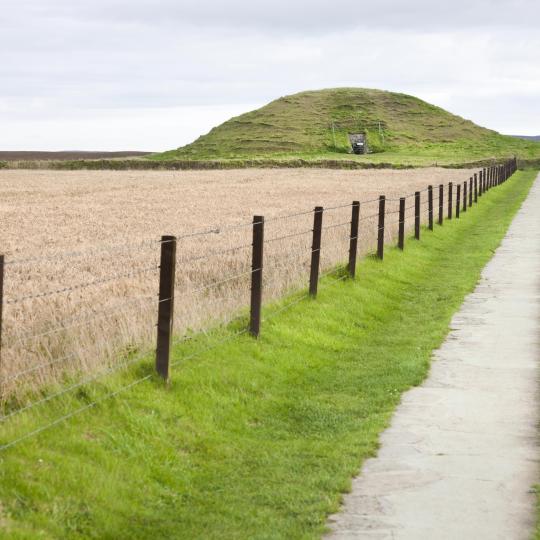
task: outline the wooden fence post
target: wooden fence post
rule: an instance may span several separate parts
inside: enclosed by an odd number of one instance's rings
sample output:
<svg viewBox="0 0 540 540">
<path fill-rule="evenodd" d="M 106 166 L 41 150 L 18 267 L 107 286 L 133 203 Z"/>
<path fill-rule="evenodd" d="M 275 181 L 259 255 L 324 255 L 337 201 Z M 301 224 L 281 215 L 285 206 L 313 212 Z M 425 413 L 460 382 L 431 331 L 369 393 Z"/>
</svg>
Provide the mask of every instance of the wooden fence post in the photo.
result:
<svg viewBox="0 0 540 540">
<path fill-rule="evenodd" d="M 309 294 L 313 297 L 317 296 L 319 274 L 321 241 L 322 229 L 323 207 L 315 207 L 314 212 L 313 237 L 312 243 L 311 264 L 310 273 Z"/>
<path fill-rule="evenodd" d="M 349 257 L 349 262 L 348 269 L 350 277 L 354 279 L 355 275 L 357 256 L 357 251 L 359 227 L 360 201 L 353 201 L 352 205 L 351 226 L 350 236 Z"/>
<path fill-rule="evenodd" d="M 455 211 L 456 218 L 459 218 L 460 216 L 460 209 L 461 203 L 460 199 L 461 191 L 461 184 L 457 184 L 456 197 L 456 213 Z"/>
<path fill-rule="evenodd" d="M 262 304 L 263 263 L 264 259 L 264 216 L 253 216 L 252 250 L 251 283 L 250 312 L 250 325 L 249 329 L 252 336 L 258 337 L 260 333 L 261 314 Z"/>
<path fill-rule="evenodd" d="M 419 240 L 420 238 L 420 206 L 421 208 L 420 192 L 416 190 L 415 195 L 415 239 Z"/>
<path fill-rule="evenodd" d="M 467 182 L 466 180 L 463 184 L 463 212 L 466 212 L 467 208 Z"/>
<path fill-rule="evenodd" d="M 477 173 L 474 173 L 474 202 L 477 203 L 478 201 L 478 194 L 479 196 L 478 189 L 478 180 Z"/>
<path fill-rule="evenodd" d="M 480 197 L 483 195 L 484 191 L 484 181 L 483 183 L 484 178 L 482 173 L 481 171 L 477 174 L 479 174 L 479 193 L 478 193 Z"/>
<path fill-rule="evenodd" d="M 448 212 L 447 219 L 452 219 L 452 215 L 453 191 L 453 184 L 451 181 L 448 185 Z"/>
<path fill-rule="evenodd" d="M 443 207 L 444 199 L 443 201 L 444 195 L 444 187 L 441 183 L 439 186 L 439 196 L 438 207 L 439 211 L 438 212 L 438 223 L 439 225 L 443 225 Z"/>
<path fill-rule="evenodd" d="M 473 198 L 473 178 L 471 177 L 469 181 L 469 200 L 468 204 L 469 208 L 472 206 Z"/>
<path fill-rule="evenodd" d="M 402 196 L 399 201 L 399 220 L 398 243 L 398 248 L 404 251 L 405 241 L 405 216 L 406 198 Z"/>
<path fill-rule="evenodd" d="M 156 371 L 163 379 L 168 380 L 169 376 L 170 352 L 172 337 L 174 310 L 175 275 L 176 259 L 176 237 L 164 235 L 161 239 L 160 273 L 159 282 L 159 295 L 158 314 L 157 335 L 156 358 Z"/>
<path fill-rule="evenodd" d="M 377 257 L 382 260 L 384 257 L 384 241 L 385 219 L 385 196 L 381 195 L 379 198 L 379 213 L 378 218 L 377 253 Z"/>
<path fill-rule="evenodd" d="M 428 185 L 428 226 L 430 230 L 433 230 L 433 189 L 432 185 Z"/>
</svg>

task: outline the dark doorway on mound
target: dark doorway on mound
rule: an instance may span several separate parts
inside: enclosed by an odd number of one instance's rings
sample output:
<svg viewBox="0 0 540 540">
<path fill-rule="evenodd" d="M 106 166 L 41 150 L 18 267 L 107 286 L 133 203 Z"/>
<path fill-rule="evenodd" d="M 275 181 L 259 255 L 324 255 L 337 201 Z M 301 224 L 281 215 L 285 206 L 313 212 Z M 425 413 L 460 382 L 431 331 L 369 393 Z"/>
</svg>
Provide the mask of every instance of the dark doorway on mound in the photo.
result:
<svg viewBox="0 0 540 540">
<path fill-rule="evenodd" d="M 368 151 L 367 139 L 364 133 L 358 134 L 349 134 L 349 140 L 354 154 L 366 154 Z"/>
</svg>

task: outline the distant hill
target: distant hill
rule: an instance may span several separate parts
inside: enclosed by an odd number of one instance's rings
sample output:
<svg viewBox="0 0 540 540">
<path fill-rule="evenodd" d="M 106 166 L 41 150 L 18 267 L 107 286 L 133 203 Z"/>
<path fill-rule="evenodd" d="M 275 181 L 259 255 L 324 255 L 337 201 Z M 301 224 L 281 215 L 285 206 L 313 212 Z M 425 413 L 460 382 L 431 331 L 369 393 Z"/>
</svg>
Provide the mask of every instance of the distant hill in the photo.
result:
<svg viewBox="0 0 540 540">
<path fill-rule="evenodd" d="M 516 139 L 479 126 L 450 112 L 409 95 L 378 90 L 355 88 L 339 88 L 304 92 L 280 98 L 261 108 L 230 119 L 186 146 L 160 154 L 151 155 L 151 159 L 184 159 L 193 160 L 253 158 L 307 158 L 354 159 L 419 164 L 461 162 L 474 159 L 518 155 L 526 157 L 540 157 L 540 145 L 535 142 Z M 366 132 L 372 155 L 366 156 L 352 156 L 347 134 L 355 132 Z"/>
<path fill-rule="evenodd" d="M 82 159 L 104 159 L 134 157 L 141 157 L 150 154 L 150 152 L 136 151 L 103 152 L 81 151 L 63 151 L 57 152 L 35 151 L 0 151 L 0 161 L 7 161 L 44 160 L 48 161 L 51 160 L 58 161 Z"/>
<path fill-rule="evenodd" d="M 510 135 L 513 137 L 527 140 L 536 141 L 540 142 L 540 135 L 535 136 L 519 135 Z"/>
</svg>

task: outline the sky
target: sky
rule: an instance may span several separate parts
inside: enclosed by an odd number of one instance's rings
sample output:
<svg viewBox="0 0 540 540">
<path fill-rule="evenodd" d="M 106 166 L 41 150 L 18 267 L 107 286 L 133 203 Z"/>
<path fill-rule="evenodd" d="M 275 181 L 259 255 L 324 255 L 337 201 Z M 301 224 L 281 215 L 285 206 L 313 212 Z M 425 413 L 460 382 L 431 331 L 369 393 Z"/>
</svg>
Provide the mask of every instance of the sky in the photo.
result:
<svg viewBox="0 0 540 540">
<path fill-rule="evenodd" d="M 436 0 L 331 0 L 211 0 L 2 0 L 0 15 L 0 150 L 165 150 L 185 145 L 230 117 L 251 110 L 281 96 L 305 90 L 347 86 L 376 88 L 412 94 L 502 133 L 540 135 L 540 3 L 536 0 L 456 0 L 447 3 Z"/>
</svg>

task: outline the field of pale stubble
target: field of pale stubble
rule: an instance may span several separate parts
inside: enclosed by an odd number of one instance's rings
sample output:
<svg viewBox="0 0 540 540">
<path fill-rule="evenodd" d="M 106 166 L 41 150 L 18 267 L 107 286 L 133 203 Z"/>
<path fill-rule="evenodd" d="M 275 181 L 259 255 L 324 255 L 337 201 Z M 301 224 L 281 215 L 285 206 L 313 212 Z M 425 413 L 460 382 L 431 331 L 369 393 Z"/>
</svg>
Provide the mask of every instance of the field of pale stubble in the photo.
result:
<svg viewBox="0 0 540 540">
<path fill-rule="evenodd" d="M 43 386 L 103 371 L 127 356 L 122 354 L 150 346 L 155 339 L 160 235 L 173 234 L 180 237 L 177 247 L 175 330 L 177 337 L 227 321 L 247 307 L 249 301 L 251 222 L 252 214 L 265 215 L 264 301 L 269 301 L 308 282 L 313 207 L 319 205 L 329 208 L 349 204 L 352 200 L 373 201 L 361 204 L 359 254 L 372 251 L 376 243 L 377 197 L 383 193 L 391 200 L 434 185 L 465 181 L 474 171 L 430 168 L 402 171 L 387 170 L 253 169 L 226 171 L 0 171 L 1 250 L 6 256 L 1 362 L 1 402 L 21 398 Z M 351 207 L 347 206 L 324 211 L 321 256 L 322 272 L 347 259 Z M 387 201 L 386 241 L 394 241 L 397 231 L 397 200 Z M 407 229 L 413 225 L 413 198 L 407 199 Z M 423 192 L 422 219 L 427 221 L 427 195 Z M 211 230 L 210 234 L 191 234 Z"/>
</svg>

